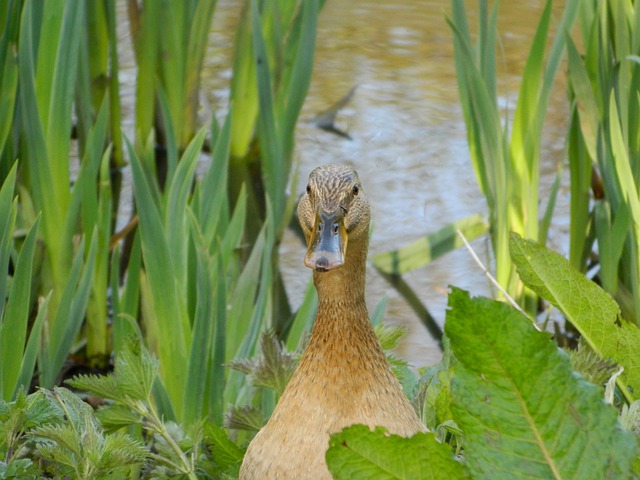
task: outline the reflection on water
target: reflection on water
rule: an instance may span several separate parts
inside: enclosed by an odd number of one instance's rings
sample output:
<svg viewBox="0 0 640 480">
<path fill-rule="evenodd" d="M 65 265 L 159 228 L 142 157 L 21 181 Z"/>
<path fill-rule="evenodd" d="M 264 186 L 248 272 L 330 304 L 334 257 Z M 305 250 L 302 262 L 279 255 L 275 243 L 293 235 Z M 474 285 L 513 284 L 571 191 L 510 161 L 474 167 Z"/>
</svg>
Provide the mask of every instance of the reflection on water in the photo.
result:
<svg viewBox="0 0 640 480">
<path fill-rule="evenodd" d="M 296 160 L 299 164 L 301 183 L 295 186 L 297 195 L 303 191 L 307 174 L 318 164 L 343 162 L 355 165 L 374 209 L 374 232 L 371 244 L 372 254 L 402 246 L 457 219 L 476 213 L 486 213 L 485 201 L 477 186 L 467 150 L 465 129 L 457 97 L 451 30 L 444 19 L 451 6 L 447 0 L 410 0 L 402 3 L 374 0 L 328 0 L 320 18 L 315 68 L 312 86 L 298 127 Z M 544 0 L 513 0 L 502 4 L 499 15 L 502 55 L 499 76 L 503 81 L 503 106 L 514 105 L 518 81 Z M 447 286 L 451 284 L 470 290 L 474 295 L 489 295 L 490 291 L 484 276 L 465 251 L 456 251 L 407 276 L 408 280 L 435 317 L 442 323 L 445 315 Z M 220 0 L 205 65 L 203 88 L 214 110 L 225 107 L 229 82 L 233 34 L 242 1 Z M 436 363 L 440 352 L 404 301 L 370 267 L 368 277 L 367 295 L 371 312 L 383 295 L 388 295 L 387 321 L 406 325 L 409 331 L 400 352 L 417 366 Z M 564 88 L 559 85 L 552 100 L 544 139 L 541 201 L 545 207 L 547 190 L 562 158 L 566 113 Z M 311 272 L 303 266 L 304 246 L 289 233 L 282 244 L 282 265 L 293 308 L 298 307 Z M 359 85 L 354 98 L 338 116 L 337 126 L 350 134 L 352 141 L 318 129 L 309 120 L 347 93 L 355 85 Z M 563 252 L 563 239 L 568 229 L 566 187 L 556 207 L 562 213 L 554 218 L 551 235 L 553 247 Z M 481 258 L 487 258 L 486 239 L 473 242 Z M 554 5 L 554 15 L 559 18 L 563 6 Z M 466 2 L 471 10 L 476 2 Z"/>
<path fill-rule="evenodd" d="M 372 0 L 344 2 L 328 0 L 321 17 L 313 82 L 302 118 L 307 118 L 329 106 L 356 84 L 358 88 L 353 100 L 338 117 L 338 126 L 351 134 L 352 142 L 324 132 L 305 122 L 299 124 L 297 150 L 302 179 L 315 166 L 323 163 L 346 162 L 355 166 L 372 203 L 375 217 L 371 251 L 377 253 L 402 246 L 453 221 L 474 213 L 487 213 L 486 204 L 478 188 L 468 154 L 465 129 L 457 95 L 451 32 L 444 17 L 450 2 L 415 0 L 398 4 Z M 487 295 L 491 293 L 485 277 L 466 251 L 456 251 L 406 277 L 438 321 L 444 322 L 447 286 L 451 284 L 470 290 L 474 295 Z M 523 69 L 535 24 L 544 2 L 512 1 L 500 9 L 500 30 L 504 52 L 500 75 L 505 81 L 505 91 L 516 92 L 519 74 Z M 386 293 L 389 297 L 386 320 L 406 325 L 410 329 L 400 352 L 416 365 L 429 365 L 439 360 L 439 350 L 405 302 L 370 267 L 367 294 L 371 310 Z M 561 161 L 564 135 L 564 90 L 560 85 L 552 102 L 543 152 L 543 185 L 550 185 L 557 163 Z M 293 303 L 299 302 L 309 275 L 302 264 L 304 248 L 293 238 L 288 238 L 282 248 L 282 259 Z M 487 239 L 474 242 L 474 247 L 483 259 L 487 256 Z M 506 94 L 504 104 L 514 103 L 515 97 Z M 295 188 L 302 193 L 303 182 Z M 558 18 L 562 10 L 556 8 Z"/>
</svg>

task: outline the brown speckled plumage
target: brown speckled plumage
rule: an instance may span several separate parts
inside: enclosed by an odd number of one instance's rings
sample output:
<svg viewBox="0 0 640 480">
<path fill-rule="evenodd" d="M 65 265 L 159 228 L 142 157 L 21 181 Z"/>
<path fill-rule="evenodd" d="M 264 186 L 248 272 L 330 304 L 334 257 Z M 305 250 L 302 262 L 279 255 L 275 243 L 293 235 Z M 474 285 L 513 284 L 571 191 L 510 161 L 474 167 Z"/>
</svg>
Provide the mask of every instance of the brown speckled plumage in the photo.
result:
<svg viewBox="0 0 640 480">
<path fill-rule="evenodd" d="M 369 237 L 370 207 L 359 183 L 357 173 L 349 166 L 334 165 L 318 167 L 310 174 L 309 185 L 298 206 L 298 216 L 308 242 L 317 212 L 342 212 L 348 242 L 343 266 L 327 271 L 313 271 L 319 300 L 318 310 L 310 341 L 299 364 L 269 421 L 249 445 L 240 473 L 240 479 L 331 479 L 324 460 L 330 434 L 356 423 L 385 427 L 392 433 L 407 436 L 426 429 L 413 410 L 391 370 L 370 323 L 364 297 L 366 261 Z"/>
</svg>

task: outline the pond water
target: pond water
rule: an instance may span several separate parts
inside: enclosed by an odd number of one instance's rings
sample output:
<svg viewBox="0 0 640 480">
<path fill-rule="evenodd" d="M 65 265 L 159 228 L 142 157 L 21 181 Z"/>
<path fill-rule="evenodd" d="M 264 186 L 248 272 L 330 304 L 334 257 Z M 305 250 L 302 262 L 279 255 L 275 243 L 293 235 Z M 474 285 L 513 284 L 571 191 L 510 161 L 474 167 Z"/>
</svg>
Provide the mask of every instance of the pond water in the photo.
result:
<svg viewBox="0 0 640 480">
<path fill-rule="evenodd" d="M 458 99 L 453 57 L 452 34 L 445 20 L 450 4 L 449 0 L 409 0 L 401 3 L 373 0 L 328 0 L 320 16 L 313 82 L 298 125 L 296 156 L 300 171 L 300 183 L 294 187 L 296 195 L 302 193 L 308 173 L 317 165 L 328 163 L 350 163 L 357 169 L 374 210 L 374 231 L 370 249 L 373 254 L 404 246 L 423 235 L 474 213 L 487 214 L 486 203 L 477 185 L 467 148 L 465 127 Z M 405 277 L 441 325 L 445 319 L 448 285 L 469 289 L 474 295 L 490 295 L 490 289 L 483 273 L 464 249 L 451 253 Z M 506 113 L 515 102 L 518 82 L 544 1 L 512 0 L 501 4 L 499 15 L 502 56 L 498 71 L 504 94 L 502 101 Z M 369 266 L 367 281 L 367 296 L 371 312 L 385 294 L 389 299 L 385 321 L 407 326 L 408 332 L 398 352 L 416 366 L 431 365 L 440 359 L 440 350 L 405 301 Z M 241 1 L 219 0 L 204 72 L 203 90 L 214 109 L 225 105 L 228 92 L 234 28 L 238 20 Z M 547 191 L 563 159 L 567 106 L 561 71 L 545 125 L 542 154 L 541 193 L 542 211 L 546 205 Z M 303 264 L 305 248 L 295 236 L 287 233 L 281 248 L 282 268 L 292 306 L 297 309 L 311 273 Z M 337 126 L 348 133 L 351 140 L 320 130 L 309 121 L 316 113 L 326 109 L 357 84 L 357 89 L 351 101 L 338 115 Z M 565 174 L 551 230 L 551 246 L 564 254 L 568 227 L 568 180 Z M 474 250 L 489 264 L 487 238 L 473 241 Z M 553 9 L 556 20 L 560 19 L 563 1 Z M 475 2 L 467 2 L 469 8 L 475 10 Z M 475 24 L 474 10 L 469 24 Z M 126 53 L 122 64 L 126 74 Z"/>
</svg>

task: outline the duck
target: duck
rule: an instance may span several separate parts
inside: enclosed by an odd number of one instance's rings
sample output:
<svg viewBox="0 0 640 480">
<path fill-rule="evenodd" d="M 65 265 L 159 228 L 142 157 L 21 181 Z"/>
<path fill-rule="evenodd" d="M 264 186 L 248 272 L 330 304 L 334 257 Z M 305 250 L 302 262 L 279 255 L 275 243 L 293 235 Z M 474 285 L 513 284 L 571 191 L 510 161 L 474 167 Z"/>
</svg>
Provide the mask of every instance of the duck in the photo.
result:
<svg viewBox="0 0 640 480">
<path fill-rule="evenodd" d="M 349 165 L 325 165 L 315 168 L 310 174 L 307 186 L 299 201 L 297 209 L 298 218 L 307 242 L 304 264 L 313 270 L 313 279 L 318 296 L 318 306 L 312 333 L 299 363 L 268 421 L 249 444 L 240 471 L 240 480 L 269 479 L 332 479 L 325 458 L 330 436 L 353 424 L 364 424 L 372 429 L 378 426 L 385 427 L 388 433 L 408 437 L 427 430 L 403 392 L 372 327 L 365 302 L 365 283 L 371 209 L 356 171 Z"/>
</svg>

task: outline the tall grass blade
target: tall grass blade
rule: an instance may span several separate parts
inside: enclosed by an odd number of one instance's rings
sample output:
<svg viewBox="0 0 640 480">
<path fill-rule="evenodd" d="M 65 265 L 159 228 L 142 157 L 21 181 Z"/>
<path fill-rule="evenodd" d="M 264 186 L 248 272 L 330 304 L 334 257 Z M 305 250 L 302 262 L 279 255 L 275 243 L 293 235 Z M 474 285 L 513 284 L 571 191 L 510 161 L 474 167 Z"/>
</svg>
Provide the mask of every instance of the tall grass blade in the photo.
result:
<svg viewBox="0 0 640 480">
<path fill-rule="evenodd" d="M 317 29 L 317 20 L 319 8 L 317 0 L 309 0 L 300 3 L 300 11 L 294 21 L 285 50 L 285 65 L 292 65 L 285 70 L 281 88 L 279 90 L 278 106 L 280 112 L 278 116 L 281 126 L 280 132 L 283 136 L 283 150 L 286 172 L 289 172 L 295 137 L 295 126 L 310 85 L 312 73 Z"/>
<path fill-rule="evenodd" d="M 17 97 L 18 77 L 18 66 L 17 57 L 13 51 L 14 45 L 4 36 L 0 42 L 0 58 L 4 57 L 3 65 L 2 74 L 0 82 L 0 159 L 3 154 L 14 119 L 14 110 Z M 0 181 L 2 181 L 5 173 L 1 171 L 2 175 Z"/>
<path fill-rule="evenodd" d="M 316 290 L 312 280 L 309 280 L 302 303 L 292 321 L 287 337 L 286 347 L 288 351 L 295 351 L 301 348 L 306 335 L 310 334 L 316 314 L 318 302 Z"/>
<path fill-rule="evenodd" d="M 34 373 L 36 363 L 43 339 L 42 337 L 43 325 L 48 322 L 47 318 L 49 301 L 51 297 L 51 292 L 45 298 L 41 298 L 38 307 L 38 312 L 31 329 L 22 359 L 19 379 L 13 395 L 14 397 L 19 388 L 22 387 L 26 390 L 30 387 Z"/>
<path fill-rule="evenodd" d="M 127 338 L 131 336 L 143 337 L 138 332 L 139 328 L 137 322 L 140 298 L 140 280 L 141 258 L 140 235 L 135 235 L 129 259 L 126 278 L 124 286 L 120 289 L 120 275 L 119 266 L 121 259 L 119 246 L 116 247 L 112 256 L 110 284 L 111 288 L 113 311 L 113 351 L 117 354 L 126 344 Z"/>
<path fill-rule="evenodd" d="M 270 64 L 259 12 L 257 0 L 251 0 L 251 11 L 253 34 L 253 45 L 255 57 L 258 90 L 259 112 L 257 124 L 258 136 L 261 148 L 264 182 L 268 199 L 271 203 L 276 216 L 274 220 L 276 225 L 280 225 L 281 216 L 285 206 L 285 195 L 288 172 L 284 170 L 283 159 L 283 146 L 275 115 L 274 93 L 271 76 Z"/>
<path fill-rule="evenodd" d="M 144 0 L 140 8 L 135 0 L 128 0 L 129 6 L 128 10 L 135 50 L 138 70 L 138 75 L 136 83 L 136 143 L 143 144 L 151 133 L 154 124 L 156 93 L 156 80 L 158 60 L 159 31 L 159 10 L 163 5 L 154 0 Z"/>
<path fill-rule="evenodd" d="M 217 270 L 217 266 L 209 256 L 201 234 L 195 220 L 192 215 L 191 224 L 192 236 L 196 243 L 195 247 L 197 256 L 197 303 L 193 325 L 193 332 L 188 361 L 184 393 L 182 418 L 187 425 L 203 417 L 203 413 L 207 411 L 207 390 L 214 386 L 208 383 L 212 366 L 211 362 L 215 320 L 214 315 L 214 304 L 213 269 Z"/>
<path fill-rule="evenodd" d="M 4 181 L 0 190 L 0 226 L 2 230 L 0 237 L 0 268 L 2 272 L 9 272 L 9 265 L 11 257 L 11 248 L 13 240 L 13 233 L 15 225 L 17 209 L 13 199 L 18 165 L 14 164 L 8 175 Z M 7 282 L 8 276 L 4 274 L 0 276 L 0 298 L 5 299 L 7 295 Z M 5 308 L 5 302 L 0 302 L 0 318 L 4 318 Z"/>
<path fill-rule="evenodd" d="M 143 171 L 143 167 L 131 145 L 127 141 L 133 176 L 134 189 L 138 212 L 142 254 L 149 284 L 150 302 L 152 318 L 145 319 L 153 323 L 158 331 L 165 332 L 165 341 L 159 341 L 158 354 L 161 366 L 160 375 L 176 412 L 181 412 L 184 381 L 183 369 L 187 362 L 187 346 L 190 342 L 190 328 L 184 301 L 179 295 L 179 286 L 175 283 L 177 279 L 175 266 L 163 225 L 160 207 L 156 202 L 149 181 L 149 176 Z"/>
<path fill-rule="evenodd" d="M 178 137 L 181 147 L 189 143 L 197 129 L 196 123 L 199 103 L 200 77 L 204 57 L 207 47 L 209 34 L 217 0 L 198 0 L 192 8 L 192 20 L 187 27 L 188 38 L 186 52 L 184 76 L 184 89 L 182 103 L 183 107 L 181 116 L 182 124 L 182 134 Z"/>
<path fill-rule="evenodd" d="M 538 200 L 540 137 L 544 118 L 553 82 L 559 66 L 566 40 L 565 32 L 570 30 L 576 16 L 579 2 L 571 0 L 566 3 L 561 23 L 546 62 L 544 56 L 551 16 L 551 0 L 547 1 L 537 27 L 522 78 L 511 131 L 507 121 L 501 126 L 495 70 L 496 60 L 497 1 L 490 17 L 486 0 L 479 0 L 479 34 L 477 46 L 473 46 L 466 16 L 465 6 L 463 0 L 452 0 L 452 18 L 447 20 L 454 33 L 455 62 L 462 108 L 467 128 L 467 136 L 473 165 L 481 188 L 489 206 L 492 244 L 495 260 L 496 278 L 512 297 L 517 298 L 531 310 L 535 309 L 535 300 L 526 293 L 514 273 L 508 251 L 509 232 L 514 231 L 539 240 L 541 232 L 538 217 Z"/>
<path fill-rule="evenodd" d="M 0 328 L 0 377 L 2 398 L 7 401 L 11 400 L 17 390 L 19 378 L 23 363 L 25 344 L 27 337 L 31 295 L 31 287 L 33 280 L 32 270 L 34 253 L 39 223 L 39 217 L 31 228 L 20 251 L 14 272 L 11 288 Z"/>
<path fill-rule="evenodd" d="M 49 335 L 47 351 L 44 359 L 45 363 L 40 362 L 41 379 L 40 384 L 47 388 L 51 388 L 55 383 L 56 377 L 62 367 L 82 324 L 85 314 L 91 287 L 91 282 L 94 272 L 97 243 L 97 235 L 94 234 L 91 243 L 85 264 L 84 259 L 84 246 L 82 242 L 75 256 L 69 275 L 69 280 L 66 284 L 56 314 L 54 322 L 48 326 Z"/>
<path fill-rule="evenodd" d="M 629 284 L 633 298 L 636 299 L 634 303 L 634 315 L 636 319 L 640 319 L 640 199 L 634 177 L 634 173 L 631 168 L 631 163 L 622 133 L 613 90 L 609 103 L 609 122 L 613 164 L 618 182 L 618 190 L 624 204 L 621 208 L 628 209 L 630 216 L 628 240 L 630 244 L 630 263 L 629 267 L 630 279 Z"/>
<path fill-rule="evenodd" d="M 223 414 L 226 406 L 224 402 L 224 394 L 226 386 L 225 358 L 226 354 L 227 328 L 227 284 L 222 266 L 222 262 L 217 261 L 216 283 L 216 287 L 214 295 L 214 306 L 215 328 L 213 338 L 213 348 L 209 384 L 209 418 L 213 421 L 215 425 L 221 425 L 223 420 Z"/>
</svg>

